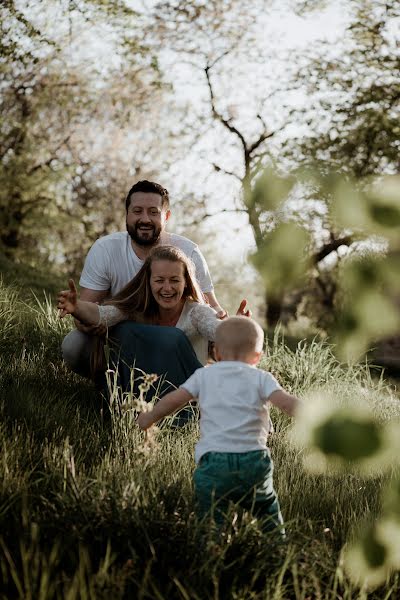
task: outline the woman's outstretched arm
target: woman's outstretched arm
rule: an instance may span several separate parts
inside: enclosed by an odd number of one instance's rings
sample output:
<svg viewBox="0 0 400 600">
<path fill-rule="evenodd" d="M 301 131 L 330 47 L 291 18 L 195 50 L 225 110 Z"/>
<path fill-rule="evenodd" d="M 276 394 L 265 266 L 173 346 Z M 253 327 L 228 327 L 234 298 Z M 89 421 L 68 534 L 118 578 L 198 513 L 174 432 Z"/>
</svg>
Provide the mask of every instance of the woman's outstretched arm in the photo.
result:
<svg viewBox="0 0 400 600">
<path fill-rule="evenodd" d="M 72 315 L 85 325 L 98 325 L 100 318 L 99 308 L 97 304 L 92 302 L 83 301 L 79 299 L 76 287 L 73 280 L 69 278 L 69 289 L 59 292 L 57 302 L 57 307 L 60 311 L 60 318 L 62 318 L 68 314 Z"/>
</svg>

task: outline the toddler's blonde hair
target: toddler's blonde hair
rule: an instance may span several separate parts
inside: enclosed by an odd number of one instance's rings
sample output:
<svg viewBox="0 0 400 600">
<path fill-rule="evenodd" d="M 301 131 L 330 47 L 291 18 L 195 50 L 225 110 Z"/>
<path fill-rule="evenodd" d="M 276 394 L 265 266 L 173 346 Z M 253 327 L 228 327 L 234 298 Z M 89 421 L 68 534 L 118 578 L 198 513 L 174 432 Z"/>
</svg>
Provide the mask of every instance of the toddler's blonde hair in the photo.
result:
<svg viewBox="0 0 400 600">
<path fill-rule="evenodd" d="M 215 343 L 219 352 L 222 356 L 228 354 L 237 357 L 244 356 L 253 352 L 261 352 L 263 349 L 264 337 L 264 333 L 259 324 L 249 317 L 239 316 L 234 316 L 220 322 L 217 328 Z"/>
</svg>

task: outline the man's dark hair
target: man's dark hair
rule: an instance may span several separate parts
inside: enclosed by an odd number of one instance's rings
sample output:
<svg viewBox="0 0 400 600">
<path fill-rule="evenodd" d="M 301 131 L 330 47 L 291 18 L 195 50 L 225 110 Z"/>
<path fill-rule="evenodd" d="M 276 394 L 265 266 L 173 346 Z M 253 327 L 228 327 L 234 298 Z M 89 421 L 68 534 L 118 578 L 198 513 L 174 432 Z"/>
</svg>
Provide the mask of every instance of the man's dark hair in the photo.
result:
<svg viewBox="0 0 400 600">
<path fill-rule="evenodd" d="M 163 188 L 160 184 L 146 180 L 141 180 L 134 184 L 129 191 L 127 195 L 125 203 L 126 205 L 126 211 L 128 211 L 132 194 L 137 192 L 152 193 L 157 194 L 161 196 L 162 204 L 162 209 L 169 210 L 169 195 L 167 189 Z"/>
</svg>

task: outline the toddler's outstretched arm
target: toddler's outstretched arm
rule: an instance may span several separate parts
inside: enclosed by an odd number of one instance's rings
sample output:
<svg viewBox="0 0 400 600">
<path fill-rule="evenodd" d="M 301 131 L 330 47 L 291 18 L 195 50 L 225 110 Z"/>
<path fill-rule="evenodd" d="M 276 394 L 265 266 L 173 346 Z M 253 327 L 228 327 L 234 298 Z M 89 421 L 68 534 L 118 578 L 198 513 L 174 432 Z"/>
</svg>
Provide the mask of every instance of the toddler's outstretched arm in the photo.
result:
<svg viewBox="0 0 400 600">
<path fill-rule="evenodd" d="M 140 428 L 145 430 L 161 419 L 181 408 L 191 400 L 193 396 L 182 387 L 167 394 L 155 405 L 151 411 L 140 413 L 137 421 Z"/>
<path fill-rule="evenodd" d="M 285 391 L 286 390 L 276 390 L 269 396 L 268 400 L 273 404 L 291 416 L 294 416 L 302 402 L 301 400 Z"/>
</svg>

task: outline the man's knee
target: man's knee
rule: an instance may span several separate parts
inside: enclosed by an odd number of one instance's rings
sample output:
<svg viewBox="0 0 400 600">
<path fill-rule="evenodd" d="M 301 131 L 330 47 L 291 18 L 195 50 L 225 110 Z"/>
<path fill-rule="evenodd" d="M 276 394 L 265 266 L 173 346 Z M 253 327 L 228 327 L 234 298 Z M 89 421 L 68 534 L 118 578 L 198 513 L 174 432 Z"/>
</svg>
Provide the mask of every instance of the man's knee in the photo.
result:
<svg viewBox="0 0 400 600">
<path fill-rule="evenodd" d="M 88 376 L 90 371 L 90 357 L 92 342 L 91 336 L 89 336 L 77 330 L 73 330 L 65 337 L 62 343 L 61 348 L 63 360 L 72 371 Z"/>
</svg>

